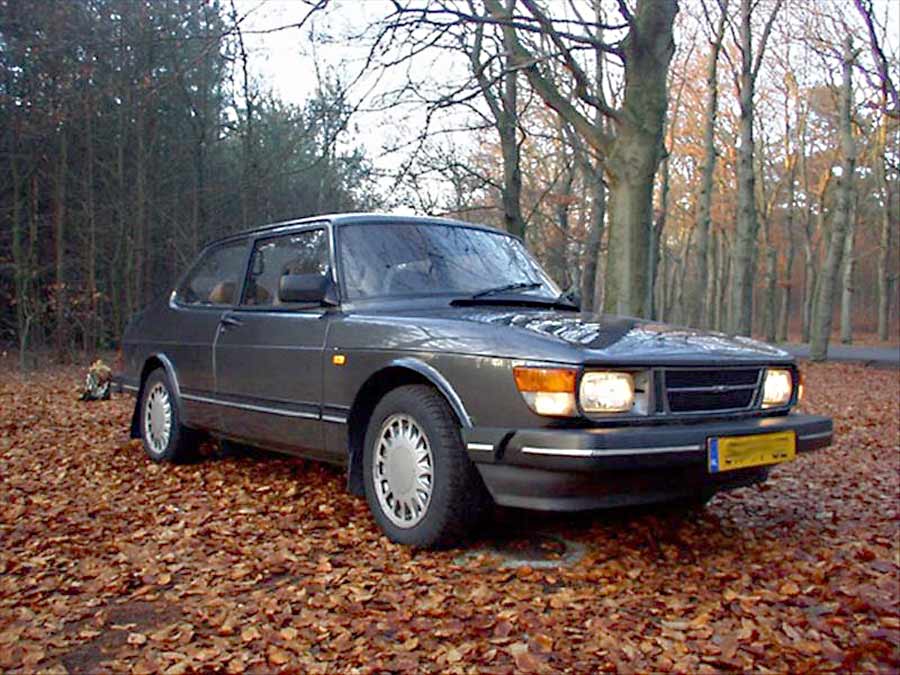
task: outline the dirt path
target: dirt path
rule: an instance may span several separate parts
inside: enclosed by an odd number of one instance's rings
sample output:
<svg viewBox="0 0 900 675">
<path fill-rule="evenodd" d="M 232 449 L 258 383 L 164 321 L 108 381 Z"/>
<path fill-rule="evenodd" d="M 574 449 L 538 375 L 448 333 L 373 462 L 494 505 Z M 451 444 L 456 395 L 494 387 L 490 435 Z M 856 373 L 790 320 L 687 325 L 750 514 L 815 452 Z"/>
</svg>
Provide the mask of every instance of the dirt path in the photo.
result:
<svg viewBox="0 0 900 675">
<path fill-rule="evenodd" d="M 835 362 L 854 362 L 869 365 L 896 366 L 900 368 L 900 347 L 883 347 L 860 345 L 829 344 L 828 360 Z M 781 346 L 796 357 L 805 359 L 809 357 L 810 349 L 808 344 L 787 344 Z"/>
</svg>

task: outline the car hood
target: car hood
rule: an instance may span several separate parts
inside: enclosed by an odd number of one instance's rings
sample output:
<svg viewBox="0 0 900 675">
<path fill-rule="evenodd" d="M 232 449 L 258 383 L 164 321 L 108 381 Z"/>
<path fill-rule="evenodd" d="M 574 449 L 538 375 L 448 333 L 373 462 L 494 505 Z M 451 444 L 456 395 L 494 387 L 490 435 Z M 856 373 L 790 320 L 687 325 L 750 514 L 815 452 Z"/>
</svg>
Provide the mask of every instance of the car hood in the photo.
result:
<svg viewBox="0 0 900 675">
<path fill-rule="evenodd" d="M 786 352 L 770 345 L 748 338 L 670 325 L 636 318 L 566 311 L 492 306 L 467 306 L 436 309 L 412 309 L 389 312 L 396 318 L 458 321 L 515 330 L 516 335 L 502 340 L 513 352 L 517 336 L 521 338 L 536 337 L 577 348 L 586 361 L 661 363 L 676 361 L 703 364 L 710 360 L 773 361 L 792 361 L 792 357 Z"/>
</svg>

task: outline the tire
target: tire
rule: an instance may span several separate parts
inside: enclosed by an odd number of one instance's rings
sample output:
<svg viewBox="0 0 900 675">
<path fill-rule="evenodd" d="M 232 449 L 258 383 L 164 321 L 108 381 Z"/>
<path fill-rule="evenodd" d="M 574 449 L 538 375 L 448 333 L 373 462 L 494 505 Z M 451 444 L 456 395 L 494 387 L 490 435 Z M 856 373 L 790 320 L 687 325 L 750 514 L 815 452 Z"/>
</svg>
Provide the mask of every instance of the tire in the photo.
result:
<svg viewBox="0 0 900 675">
<path fill-rule="evenodd" d="M 464 451 L 458 423 L 444 398 L 434 389 L 425 385 L 409 385 L 390 391 L 377 405 L 371 417 L 366 434 L 363 459 L 363 475 L 366 499 L 377 523 L 390 540 L 397 543 L 422 547 L 439 548 L 456 545 L 466 538 L 480 522 L 492 501 L 477 470 Z"/>
<path fill-rule="evenodd" d="M 146 454 L 155 462 L 185 463 L 196 458 L 197 438 L 193 431 L 181 425 L 175 393 L 167 375 L 163 369 L 156 369 L 149 374 L 144 383 L 139 404 L 139 416 L 141 440 Z"/>
</svg>

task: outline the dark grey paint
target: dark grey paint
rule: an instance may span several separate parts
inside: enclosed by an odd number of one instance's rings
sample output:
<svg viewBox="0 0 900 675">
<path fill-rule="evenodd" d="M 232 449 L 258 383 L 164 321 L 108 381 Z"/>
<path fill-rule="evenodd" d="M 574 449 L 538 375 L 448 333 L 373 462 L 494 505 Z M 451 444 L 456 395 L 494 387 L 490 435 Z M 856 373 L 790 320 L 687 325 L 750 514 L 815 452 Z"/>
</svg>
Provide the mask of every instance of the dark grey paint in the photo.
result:
<svg viewBox="0 0 900 675">
<path fill-rule="evenodd" d="M 518 306 L 514 298 L 494 298 L 495 305 L 451 306 L 449 297 L 408 300 L 374 300 L 308 310 L 291 311 L 182 307 L 169 298 L 149 307 L 129 324 L 123 340 L 126 368 L 121 381 L 137 385 L 147 361 L 155 355 L 165 355 L 181 388 L 185 424 L 270 447 L 338 462 L 347 461 L 345 420 L 365 382 L 388 366 L 415 370 L 443 391 L 465 426 L 485 426 L 518 429 L 604 424 L 598 421 L 556 420 L 536 415 L 526 407 L 513 382 L 512 367 L 518 363 L 559 364 L 573 366 L 792 364 L 794 359 L 783 351 L 752 340 L 672 327 L 636 319 Z M 341 224 L 401 221 L 447 223 L 453 221 L 362 215 L 343 215 L 279 224 L 226 239 L 246 238 L 249 246 L 256 237 L 309 228 L 311 223 L 328 228 L 332 255 Z M 199 402 L 197 398 L 209 398 L 244 406 L 240 408 Z M 346 366 L 332 365 L 331 356 L 339 352 L 347 357 Z M 241 326 L 225 326 L 221 319 L 238 319 Z M 332 268 L 336 283 L 341 261 L 333 260 Z M 252 410 L 248 407 L 277 409 L 281 414 Z"/>
</svg>

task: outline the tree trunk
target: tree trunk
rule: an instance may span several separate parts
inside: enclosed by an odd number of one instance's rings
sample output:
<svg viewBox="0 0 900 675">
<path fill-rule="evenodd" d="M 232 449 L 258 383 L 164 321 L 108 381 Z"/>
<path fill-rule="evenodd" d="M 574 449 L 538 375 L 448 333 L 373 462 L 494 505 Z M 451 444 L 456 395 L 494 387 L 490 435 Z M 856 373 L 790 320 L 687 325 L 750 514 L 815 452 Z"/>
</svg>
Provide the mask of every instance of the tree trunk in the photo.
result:
<svg viewBox="0 0 900 675">
<path fill-rule="evenodd" d="M 830 166 L 827 171 L 823 172 L 817 191 L 817 217 L 813 219 L 810 199 L 808 200 L 806 215 L 807 220 L 804 235 L 805 274 L 804 285 L 803 327 L 802 342 L 810 342 L 814 319 L 816 297 L 819 279 L 817 247 L 814 241 L 814 229 L 821 233 L 825 232 L 826 218 L 826 199 L 832 176 L 832 171 Z"/>
<path fill-rule="evenodd" d="M 766 250 L 766 264 L 764 282 L 764 292 L 763 296 L 764 308 L 764 339 L 768 342 L 774 342 L 776 335 L 776 299 L 777 277 L 777 253 L 773 245 L 767 243 Z"/>
<path fill-rule="evenodd" d="M 16 327 L 19 346 L 19 368 L 24 371 L 26 367 L 26 354 L 28 346 L 28 281 L 30 274 L 30 266 L 26 260 L 23 242 L 21 193 L 22 185 L 18 154 L 18 126 L 16 120 L 11 127 L 11 140 L 9 152 L 10 172 L 12 180 L 12 206 L 11 210 L 12 230 L 12 255 L 15 272 Z"/>
<path fill-rule="evenodd" d="M 657 272 L 660 254 L 660 245 L 667 218 L 670 186 L 669 163 L 668 154 L 661 162 L 660 204 L 659 211 L 656 218 L 650 218 L 651 230 L 649 238 L 647 295 L 645 300 L 646 316 L 651 319 L 658 319 L 655 304 L 655 293 L 657 281 Z"/>
<path fill-rule="evenodd" d="M 648 283 L 648 268 L 647 259 L 650 243 L 650 224 L 652 216 L 652 203 L 653 181 L 651 177 L 630 174 L 624 166 L 625 176 L 611 175 L 609 201 L 610 231 L 605 282 L 605 312 L 631 316 L 645 316 L 646 298 Z M 638 145 L 634 150 L 642 155 L 643 148 Z"/>
<path fill-rule="evenodd" d="M 884 206 L 881 210 L 881 217 L 877 263 L 878 317 L 878 339 L 886 342 L 889 338 L 890 317 L 891 283 L 889 262 L 892 242 L 892 226 L 891 222 L 892 196 L 887 178 L 887 160 L 886 156 L 888 117 L 884 116 L 879 134 L 880 140 L 879 146 L 881 151 L 879 160 L 877 173 L 881 189 Z"/>
<path fill-rule="evenodd" d="M 133 311 L 143 306 L 144 298 L 143 294 L 146 259 L 145 243 L 146 235 L 146 219 L 147 157 L 146 130 L 144 104 L 143 96 L 140 96 L 137 108 L 136 124 L 137 146 L 135 160 L 135 207 L 133 221 L 134 243 L 134 274 L 132 279 L 134 304 Z"/>
<path fill-rule="evenodd" d="M 605 288 L 605 308 L 607 312 L 624 315 L 649 317 L 648 286 L 652 281 L 648 267 L 653 213 L 653 194 L 656 171 L 663 156 L 663 137 L 667 104 L 667 74 L 674 47 L 672 28 L 677 7 L 676 2 L 644 0 L 638 3 L 629 37 L 624 43 L 626 65 L 625 90 L 618 133 L 613 143 L 607 164 L 610 192 L 610 229 Z"/>
<path fill-rule="evenodd" d="M 724 236 L 720 237 L 719 258 L 719 269 L 717 285 L 717 290 L 718 296 L 715 303 L 716 307 L 716 330 L 720 331 L 724 330 L 726 323 L 727 311 L 727 305 L 726 300 L 728 292 L 728 280 L 731 274 L 732 257 L 729 252 L 730 248 L 727 239 Z"/>
<path fill-rule="evenodd" d="M 469 51 L 470 67 L 493 117 L 494 125 L 498 133 L 503 167 L 503 183 L 501 191 L 504 225 L 507 231 L 521 237 L 525 236 L 525 223 L 521 207 L 522 182 L 520 148 L 518 125 L 518 72 L 515 66 L 516 33 L 514 27 L 506 24 L 501 27 L 504 51 L 502 79 L 499 83 L 487 76 L 487 63 L 482 60 L 483 32 L 485 26 L 478 24 L 475 29 L 474 43 Z M 505 12 L 513 14 L 515 0 L 505 0 Z M 499 87 L 499 97 L 496 92 Z"/>
<path fill-rule="evenodd" d="M 688 277 L 689 260 L 691 256 L 692 246 L 694 234 L 693 228 L 688 233 L 683 246 L 681 257 L 682 263 L 679 272 L 679 276 L 677 282 L 677 294 L 675 295 L 674 306 L 676 319 L 679 324 L 687 324 L 689 308 L 684 298 Z"/>
<path fill-rule="evenodd" d="M 29 235 L 27 259 L 30 272 L 33 274 L 37 266 L 38 257 L 37 250 L 39 238 L 39 224 L 40 184 L 36 170 L 34 171 L 29 182 L 28 207 L 28 225 Z M 41 320 L 44 309 L 35 301 L 31 306 L 26 321 L 25 333 L 28 337 L 29 348 L 33 347 L 34 341 L 29 330 L 34 319 Z M 27 279 L 29 297 L 36 298 L 33 276 Z M 36 366 L 36 357 L 34 361 Z"/>
<path fill-rule="evenodd" d="M 67 361 L 68 353 L 68 321 L 66 317 L 66 311 L 68 303 L 66 284 L 66 250 L 65 243 L 66 221 L 66 194 L 68 143 L 66 129 L 59 130 L 59 142 L 54 191 L 54 204 L 53 219 L 55 262 L 55 342 L 57 358 L 63 362 Z"/>
<path fill-rule="evenodd" d="M 503 205 L 504 209 L 504 220 L 508 231 L 521 237 L 525 236 L 525 224 L 521 209 L 522 177 L 521 173 L 520 150 L 518 135 L 518 88 L 517 71 L 511 68 L 512 62 L 512 45 L 515 35 L 515 29 L 507 25 L 502 28 L 504 48 L 507 53 L 506 59 L 506 73 L 504 78 L 502 96 L 502 114 L 498 121 L 503 159 L 504 175 Z M 507 0 L 507 8 L 512 12 L 515 0 Z"/>
<path fill-rule="evenodd" d="M 781 285 L 781 296 L 777 323 L 776 340 L 780 342 L 788 341 L 792 288 L 793 268 L 795 253 L 794 213 L 795 201 L 795 179 L 796 157 L 787 159 L 788 187 L 785 227 L 788 242 L 785 260 L 784 275 Z M 790 149 L 786 139 L 786 150 Z"/>
<path fill-rule="evenodd" d="M 99 317 L 97 275 L 97 237 L 94 180 L 94 169 L 95 155 L 91 101 L 89 95 L 85 100 L 85 140 L 86 148 L 84 185 L 85 195 L 85 206 L 88 223 L 87 273 L 90 314 L 87 322 L 84 341 L 85 347 L 89 354 L 93 355 L 97 345 L 99 334 Z"/>
<path fill-rule="evenodd" d="M 842 282 L 841 287 L 841 341 L 845 344 L 852 344 L 852 303 L 854 290 L 853 281 L 855 270 L 854 240 L 856 231 L 855 214 L 856 210 L 855 204 L 851 204 L 851 215 L 847 233 L 844 241 Z"/>
<path fill-rule="evenodd" d="M 738 180 L 738 207 L 735 242 L 733 252 L 730 313 L 730 331 L 736 334 L 749 336 L 752 328 L 752 318 L 754 271 L 753 264 L 758 228 L 754 166 L 754 131 L 753 127 L 754 111 L 753 104 L 754 84 L 751 33 L 751 0 L 741 0 L 740 52 L 742 56 L 739 82 L 740 130 L 740 146 L 738 150 L 737 176 Z"/>
<path fill-rule="evenodd" d="M 583 259 L 583 272 L 581 280 L 581 296 L 583 309 L 590 312 L 597 311 L 599 303 L 596 294 L 596 287 L 598 275 L 598 266 L 604 229 L 604 224 L 606 213 L 606 190 L 603 178 L 603 168 L 601 162 L 592 165 L 588 157 L 581 163 L 584 182 L 591 187 L 592 199 L 592 206 L 590 216 L 588 237 Z"/>
<path fill-rule="evenodd" d="M 730 331 L 736 334 L 749 336 L 752 330 L 753 300 L 756 254 L 756 241 L 758 230 L 754 167 L 754 107 L 753 103 L 755 84 L 768 38 L 783 1 L 775 0 L 761 36 L 754 56 L 752 40 L 751 14 L 758 3 L 754 0 L 741 0 L 741 23 L 739 31 L 739 48 L 741 59 L 740 73 L 737 79 L 739 104 L 740 146 L 738 150 L 738 207 L 735 242 L 733 250 L 731 290 Z"/>
<path fill-rule="evenodd" d="M 802 321 L 801 336 L 801 342 L 805 343 L 809 343 L 812 327 L 812 320 L 813 306 L 815 299 L 817 282 L 816 265 L 814 254 L 814 248 L 808 235 L 804 242 L 804 287 Z"/>
<path fill-rule="evenodd" d="M 854 56 L 850 33 L 844 36 L 840 117 L 841 148 L 843 157 L 841 179 L 838 198 L 838 209 L 832 224 L 832 232 L 829 240 L 824 268 L 818 285 L 814 320 L 811 338 L 810 358 L 815 361 L 826 360 L 831 330 L 837 278 L 841 268 L 846 236 L 851 226 L 852 194 L 854 183 L 856 152 L 852 128 L 852 71 Z"/>
<path fill-rule="evenodd" d="M 792 231 L 792 208 L 789 204 L 787 229 L 789 238 L 785 262 L 785 268 L 779 312 L 778 326 L 776 338 L 778 342 L 787 342 L 789 338 L 792 291 L 793 268 L 795 253 L 794 235 Z"/>
<path fill-rule="evenodd" d="M 699 327 L 708 325 L 709 304 L 704 302 L 708 280 L 709 238 L 710 233 L 712 192 L 717 152 L 715 146 L 715 135 L 718 101 L 718 60 L 721 48 L 727 15 L 722 8 L 707 63 L 706 81 L 707 85 L 707 94 L 704 123 L 704 150 L 695 227 L 697 236 L 696 251 L 696 275 L 691 294 L 688 324 Z"/>
<path fill-rule="evenodd" d="M 717 315 L 716 309 L 716 305 L 718 298 L 717 290 L 718 272 L 718 237 L 714 229 L 710 234 L 706 265 L 707 270 L 706 281 L 706 286 L 702 289 L 703 301 L 705 306 L 702 313 L 702 328 L 712 328 L 716 326 L 715 319 Z"/>
</svg>

